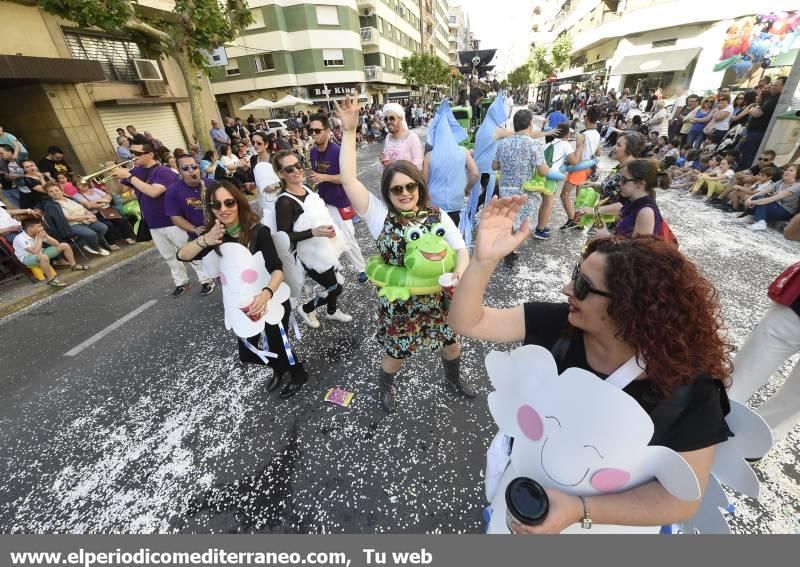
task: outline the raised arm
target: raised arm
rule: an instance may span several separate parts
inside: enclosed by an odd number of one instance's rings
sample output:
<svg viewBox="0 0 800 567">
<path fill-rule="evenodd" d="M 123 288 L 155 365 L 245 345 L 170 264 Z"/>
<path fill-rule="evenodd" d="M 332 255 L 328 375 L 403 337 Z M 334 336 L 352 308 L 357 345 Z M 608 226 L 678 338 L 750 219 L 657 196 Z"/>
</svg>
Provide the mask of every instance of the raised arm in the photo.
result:
<svg viewBox="0 0 800 567">
<path fill-rule="evenodd" d="M 342 101 L 341 105 L 335 101 L 335 105 L 342 122 L 343 136 L 340 151 L 340 173 L 341 183 L 351 203 L 358 214 L 362 216 L 367 212 L 369 201 L 369 192 L 363 184 L 357 179 L 356 154 L 356 130 L 359 118 L 359 107 L 357 102 L 347 95 Z"/>
<path fill-rule="evenodd" d="M 524 310 L 522 305 L 504 309 L 496 309 L 483 306 L 483 299 L 485 290 L 499 259 L 510 253 L 522 243 L 530 232 L 529 221 L 526 221 L 518 232 L 512 233 L 513 221 L 527 199 L 524 195 L 493 200 L 485 207 L 481 217 L 473 256 L 458 285 L 458 291 L 455 295 L 449 311 L 448 322 L 456 333 L 463 336 L 498 342 L 521 342 L 525 336 Z"/>
</svg>

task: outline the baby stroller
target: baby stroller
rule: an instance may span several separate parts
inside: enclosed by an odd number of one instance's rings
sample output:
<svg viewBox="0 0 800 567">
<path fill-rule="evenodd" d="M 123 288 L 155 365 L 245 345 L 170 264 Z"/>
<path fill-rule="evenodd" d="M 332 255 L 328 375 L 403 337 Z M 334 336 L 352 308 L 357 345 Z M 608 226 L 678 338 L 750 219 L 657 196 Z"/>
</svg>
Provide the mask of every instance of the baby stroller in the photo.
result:
<svg viewBox="0 0 800 567">
<path fill-rule="evenodd" d="M 715 153 L 723 153 L 727 150 L 731 150 L 736 148 L 742 140 L 744 135 L 744 125 L 738 124 L 729 129 L 723 138 L 717 146 Z"/>
</svg>

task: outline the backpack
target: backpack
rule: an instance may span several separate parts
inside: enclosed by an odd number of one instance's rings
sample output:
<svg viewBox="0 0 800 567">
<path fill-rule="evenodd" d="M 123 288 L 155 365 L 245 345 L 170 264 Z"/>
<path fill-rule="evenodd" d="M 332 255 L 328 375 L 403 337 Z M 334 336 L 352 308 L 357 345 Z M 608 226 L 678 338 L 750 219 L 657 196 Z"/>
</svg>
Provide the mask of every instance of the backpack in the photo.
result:
<svg viewBox="0 0 800 567">
<path fill-rule="evenodd" d="M 679 247 L 679 243 L 677 239 L 666 220 L 662 216 L 661 221 L 661 225 L 660 232 L 658 237 L 665 242 L 672 244 L 677 248 Z"/>
<path fill-rule="evenodd" d="M 558 181 L 549 179 L 544 176 L 540 175 L 537 170 L 534 170 L 534 174 L 532 179 L 523 183 L 522 189 L 529 192 L 539 192 L 547 194 L 554 194 Z M 545 163 L 552 168 L 554 164 L 554 147 L 560 140 L 554 140 L 546 146 L 544 152 Z"/>
</svg>

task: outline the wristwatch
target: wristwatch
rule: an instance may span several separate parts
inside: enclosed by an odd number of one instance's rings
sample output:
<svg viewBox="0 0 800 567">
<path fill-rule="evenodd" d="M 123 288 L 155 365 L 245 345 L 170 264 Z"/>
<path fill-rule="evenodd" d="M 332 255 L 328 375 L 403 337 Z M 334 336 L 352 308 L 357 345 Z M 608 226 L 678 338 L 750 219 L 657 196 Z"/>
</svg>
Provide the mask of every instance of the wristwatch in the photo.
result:
<svg viewBox="0 0 800 567">
<path fill-rule="evenodd" d="M 579 496 L 583 506 L 583 517 L 581 521 L 581 528 L 586 529 L 591 529 L 593 524 L 591 517 L 589 513 L 586 498 L 583 496 Z"/>
</svg>

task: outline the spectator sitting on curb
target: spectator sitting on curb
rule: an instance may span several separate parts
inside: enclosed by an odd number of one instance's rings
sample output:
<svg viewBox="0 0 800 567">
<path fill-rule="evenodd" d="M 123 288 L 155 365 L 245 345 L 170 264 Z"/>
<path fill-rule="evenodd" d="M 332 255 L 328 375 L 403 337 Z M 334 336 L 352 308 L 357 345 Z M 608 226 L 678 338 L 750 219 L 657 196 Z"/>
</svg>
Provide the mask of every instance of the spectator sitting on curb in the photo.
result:
<svg viewBox="0 0 800 567">
<path fill-rule="evenodd" d="M 51 261 L 63 254 L 66 261 L 64 264 L 58 263 L 54 265 L 69 265 L 73 271 L 87 270 L 88 266 L 80 265 L 75 262 L 74 254 L 68 243 L 61 243 L 47 234 L 40 219 L 32 218 L 22 221 L 22 227 L 23 231 L 14 238 L 13 245 L 15 254 L 21 263 L 30 267 L 37 266 L 41 268 L 47 278 L 46 283 L 52 287 L 61 288 L 67 285 L 57 278 L 57 274 L 52 266 Z M 45 242 L 50 246 L 44 246 Z"/>
</svg>

